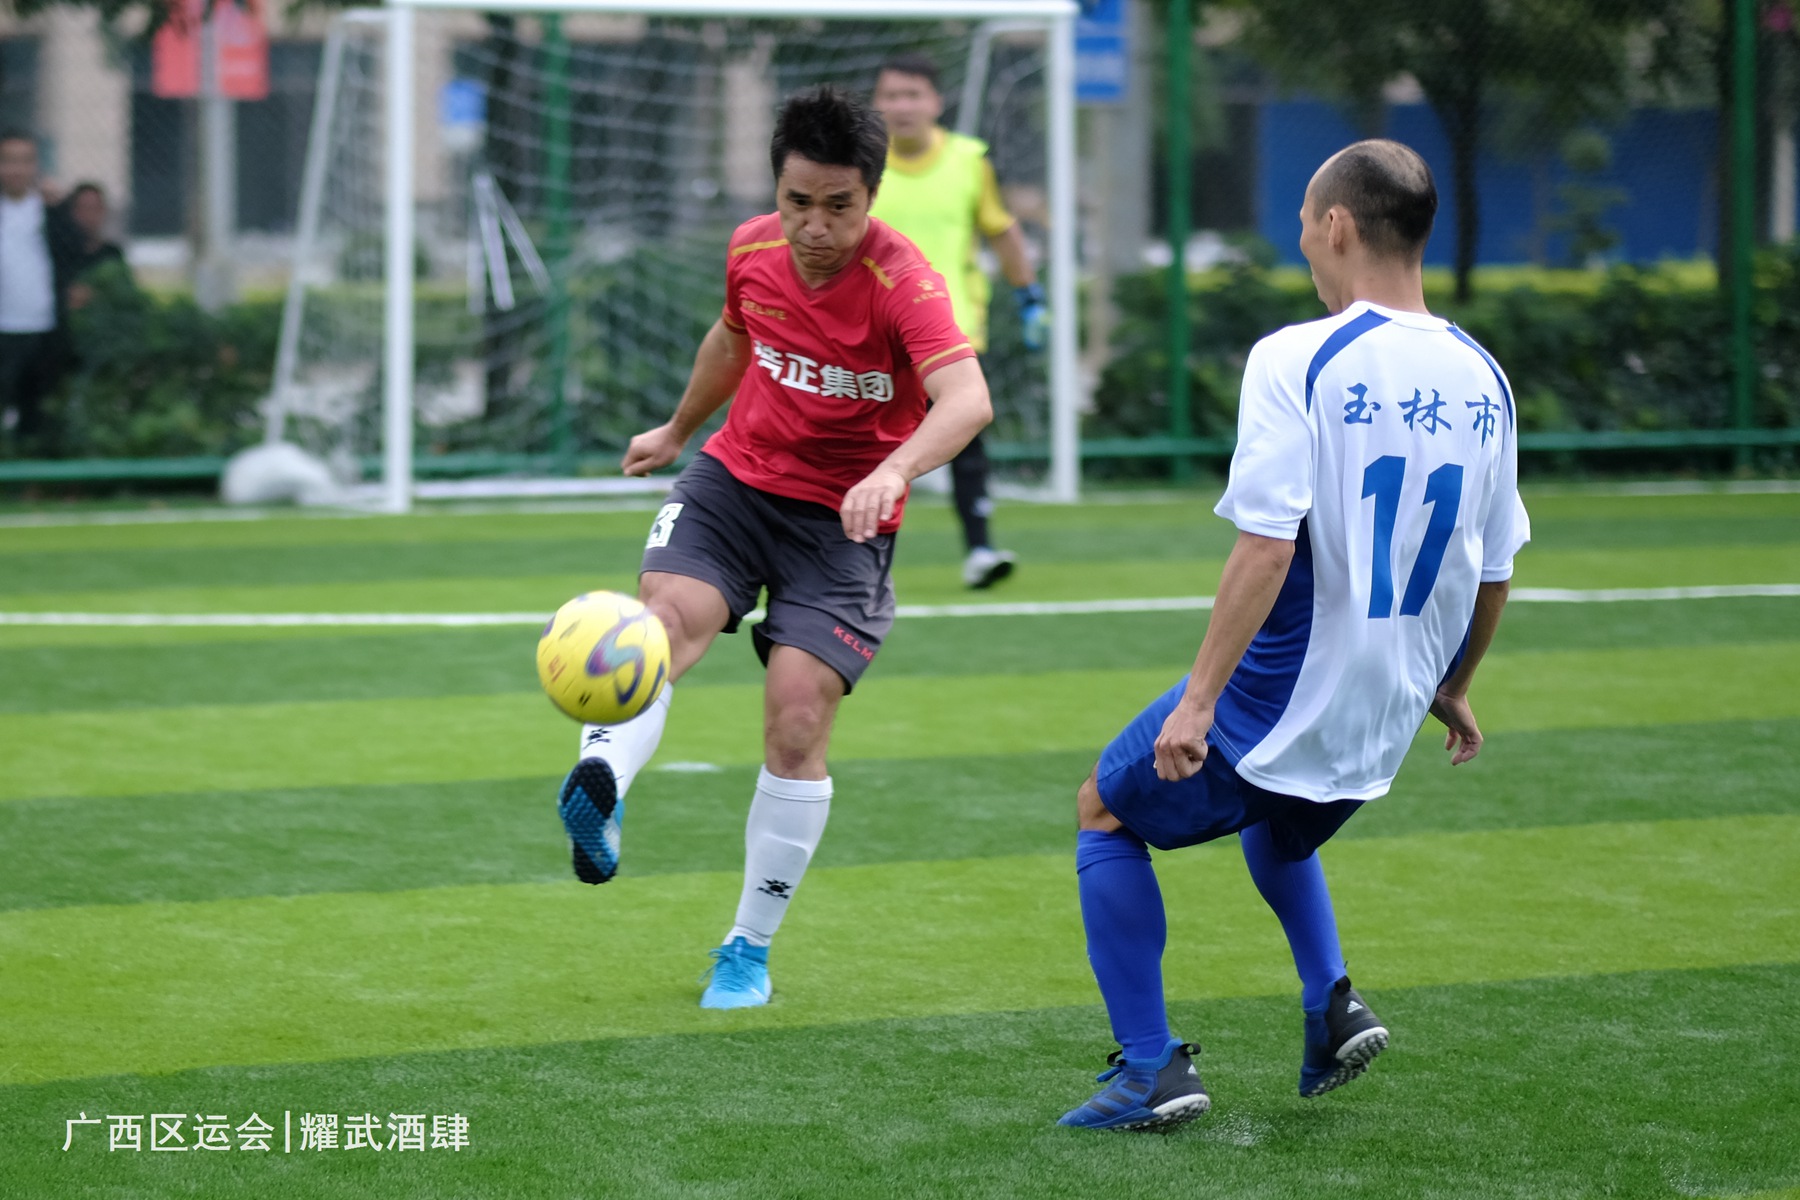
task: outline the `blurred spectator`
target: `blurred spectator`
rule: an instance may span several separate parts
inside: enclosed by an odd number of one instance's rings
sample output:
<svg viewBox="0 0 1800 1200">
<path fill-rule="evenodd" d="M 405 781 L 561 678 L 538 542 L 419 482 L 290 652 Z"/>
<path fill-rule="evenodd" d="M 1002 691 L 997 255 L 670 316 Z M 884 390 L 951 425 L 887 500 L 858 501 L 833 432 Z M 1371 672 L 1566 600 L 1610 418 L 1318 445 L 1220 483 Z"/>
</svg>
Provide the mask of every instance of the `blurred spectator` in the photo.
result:
<svg viewBox="0 0 1800 1200">
<path fill-rule="evenodd" d="M 0 133 L 0 420 L 11 427 L 15 447 L 22 455 L 52 453 L 55 441 L 45 417 L 43 400 L 56 384 L 66 362 L 63 301 L 69 254 L 75 240 L 67 231 L 66 218 L 46 203 L 40 188 L 36 140 L 29 134 L 12 131 Z"/>
<path fill-rule="evenodd" d="M 59 207 L 66 217 L 69 242 L 64 293 L 66 310 L 72 313 L 83 308 L 93 299 L 93 288 L 84 280 L 89 273 L 105 264 L 125 265 L 123 248 L 106 237 L 109 209 L 105 192 L 96 182 L 77 183 Z"/>
</svg>

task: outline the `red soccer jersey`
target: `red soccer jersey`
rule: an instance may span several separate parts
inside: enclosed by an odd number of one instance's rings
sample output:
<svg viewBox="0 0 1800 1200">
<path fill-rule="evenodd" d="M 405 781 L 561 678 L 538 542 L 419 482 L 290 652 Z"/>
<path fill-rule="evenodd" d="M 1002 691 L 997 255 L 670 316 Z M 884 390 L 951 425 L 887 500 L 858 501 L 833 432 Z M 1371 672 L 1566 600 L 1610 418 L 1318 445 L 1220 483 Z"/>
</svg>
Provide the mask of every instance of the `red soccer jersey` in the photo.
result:
<svg viewBox="0 0 1800 1200">
<path fill-rule="evenodd" d="M 767 492 L 840 508 L 844 495 L 915 431 L 927 411 L 923 377 L 941 367 L 976 355 L 955 323 L 944 281 L 909 240 L 875 218 L 851 262 L 821 287 L 811 289 L 798 275 L 776 213 L 744 222 L 729 241 L 724 322 L 729 329 L 751 338 L 753 358 L 731 406 L 726 423 L 704 446 L 743 483 Z M 904 499 L 880 532 L 893 533 L 901 523 Z"/>
</svg>

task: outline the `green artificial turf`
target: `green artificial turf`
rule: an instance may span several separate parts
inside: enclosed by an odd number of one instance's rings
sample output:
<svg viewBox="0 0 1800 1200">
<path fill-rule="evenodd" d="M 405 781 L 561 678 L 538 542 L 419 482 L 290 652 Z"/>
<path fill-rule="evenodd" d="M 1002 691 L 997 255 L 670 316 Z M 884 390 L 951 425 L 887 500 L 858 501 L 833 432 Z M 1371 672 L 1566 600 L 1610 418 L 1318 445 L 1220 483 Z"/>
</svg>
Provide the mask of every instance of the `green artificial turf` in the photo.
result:
<svg viewBox="0 0 1800 1200">
<path fill-rule="evenodd" d="M 298 648 L 289 630 L 90 630 L 91 642 L 78 641 L 81 630 L 41 627 L 42 645 L 0 641 L 0 677 L 12 682 L 0 696 L 0 713 L 164 707 L 204 704 L 460 695 L 527 690 L 533 686 L 536 623 L 501 627 L 376 630 L 312 629 Z M 1185 669 L 1207 625 L 1205 611 L 1031 616 L 1028 638 L 1000 625 L 1018 625 L 1019 617 L 901 619 L 867 677 L 874 682 L 902 676 L 1033 673 L 1045 670 Z M 1677 602 L 1586 604 L 1515 603 L 1508 608 L 1496 645 L 1497 652 L 1585 649 L 1642 649 L 1800 640 L 1794 598 L 1755 597 Z M 762 671 L 746 637 L 725 638 L 688 678 L 693 683 L 757 683 Z M 118 632 L 155 632 L 155 641 L 119 644 Z"/>
<path fill-rule="evenodd" d="M 143 711 L 123 719 L 109 710 L 0 714 L 0 740 L 17 748 L 0 783 L 0 801 L 43 796 L 110 795 L 510 778 L 537 774 L 567 758 L 574 728 L 534 691 L 485 695 L 201 705 Z M 1677 723 L 1702 713 L 1712 720 L 1800 717 L 1800 641 L 1637 650 L 1568 650 L 1495 655 L 1485 662 L 1472 699 L 1486 732 Z M 833 741 L 833 760 L 955 757 L 976 754 L 1100 750 L 1126 720 L 1182 675 L 1184 667 L 1002 675 L 872 677 L 841 709 Z M 686 686 L 677 687 L 660 761 L 742 765 L 762 761 L 759 686 L 753 683 Z M 113 739 L 128 728 L 129 742 Z"/>
<path fill-rule="evenodd" d="M 0 628 L 0 1196 L 541 1197 L 1087 1197 L 1110 1194 L 1258 1197 L 1761 1197 L 1800 1196 L 1800 1038 L 1792 1021 L 1800 942 L 1800 599 L 1514 605 L 1473 695 L 1489 743 L 1476 763 L 1451 770 L 1428 723 L 1390 795 L 1361 812 L 1323 852 L 1355 978 L 1396 1035 L 1369 1078 L 1317 1103 L 1297 1098 L 1297 985 L 1282 939 L 1229 842 L 1157 858 L 1172 930 L 1166 972 L 1176 1030 L 1201 1044 L 1215 1112 L 1171 1137 L 1085 1136 L 1050 1124 L 1089 1093 L 1110 1041 L 1084 957 L 1072 866 L 1072 791 L 1106 739 L 1191 662 L 1205 612 L 903 619 L 839 721 L 833 823 L 773 954 L 776 1002 L 759 1012 L 702 1013 L 696 977 L 731 917 L 757 749 L 760 674 L 745 638 L 728 639 L 679 687 L 664 747 L 632 792 L 623 876 L 602 890 L 573 883 L 552 799 L 576 736 L 532 685 L 533 617 L 585 587 L 629 587 L 653 499 L 625 510 L 0 525 L 0 612 L 518 612 L 517 625 L 467 629 Z M 915 498 L 895 572 L 903 604 L 1210 595 L 1233 533 L 1196 494 L 1069 507 L 1004 506 L 996 527 L 1023 563 L 1003 589 L 974 598 L 959 587 L 954 521 L 941 497 Z M 1519 587 L 1646 587 L 1800 582 L 1800 495 L 1625 495 L 1583 490 L 1528 492 L 1535 542 L 1518 558 Z M 110 1154 L 90 1127 L 63 1154 L 64 1122 L 80 1113 L 291 1114 L 465 1113 L 472 1144 L 460 1152 Z"/>
<path fill-rule="evenodd" d="M 86 1079 L 0 1089 L 0 1132 L 19 1194 L 63 1197 L 304 1195 L 318 1200 L 463 1196 L 545 1197 L 1064 1198 L 1114 1194 L 1305 1200 L 1325 1192 L 1357 1200 L 1566 1200 L 1784 1195 L 1800 1175 L 1800 1147 L 1790 1135 L 1800 1090 L 1793 1054 L 1766 1035 L 1789 1019 L 1800 968 L 1772 965 L 1365 991 L 1394 1032 L 1394 1045 L 1365 1078 L 1317 1101 L 1297 1097 L 1298 1021 L 1291 996 L 1247 997 L 1173 1004 L 1175 1026 L 1197 1041 L 1214 1111 L 1171 1136 L 1099 1134 L 1056 1128 L 1054 1118 L 1086 1097 L 1108 1041 L 1098 1007 L 1052 1008 L 773 1030 L 712 1033 Z M 108 1152 L 106 1126 L 80 1128 L 65 1154 L 66 1119 L 95 1114 L 204 1113 L 245 1121 L 252 1112 L 294 1132 L 295 1153 L 283 1154 L 279 1131 L 270 1154 Z M 464 1114 L 471 1144 L 463 1151 L 299 1151 L 298 1125 L 306 1113 Z"/>
<path fill-rule="evenodd" d="M 0 995 L 0 1022 L 12 1043 L 0 1065 L 0 1083 L 128 1070 L 141 1071 L 696 1030 L 721 1017 L 693 1008 L 694 979 L 741 886 L 736 871 L 620 879 L 600 890 L 558 883 L 28 910 L 0 914 L 0 956 L 22 982 Z M 1793 961 L 1800 956 L 1800 897 L 1790 885 L 1800 854 L 1800 816 L 1749 816 L 1364 839 L 1325 852 L 1350 960 L 1370 962 L 1369 982 L 1403 986 L 1576 973 Z M 1082 954 L 1071 853 L 826 868 L 811 871 L 775 959 L 780 1003 L 722 1017 L 729 1029 L 1082 1003 L 1094 994 Z M 1221 849 L 1165 856 L 1159 868 L 1174 940 L 1192 947 L 1166 964 L 1174 996 L 1230 996 L 1285 990 L 1291 978 L 1276 925 L 1247 882 L 1242 864 Z M 891 922 L 897 897 L 905 897 L 905 938 L 871 937 Z M 184 1020 L 203 1023 L 206 1039 L 168 1039 L 165 1029 Z"/>
<path fill-rule="evenodd" d="M 0 909 L 566 880 L 570 869 L 554 812 L 558 775 L 515 780 L 16 801 L 0 805 L 0 843 L 12 852 L 11 869 L 0 876 Z M 1475 765 L 1451 769 L 1421 747 L 1386 798 L 1367 807 L 1336 836 L 1343 841 L 1408 833 L 1800 812 L 1800 788 L 1795 787 L 1800 720 L 1511 734 L 1493 738 Z M 1093 763 L 1091 750 L 939 759 L 848 761 L 834 767 L 837 798 L 817 863 L 828 866 L 1070 851 L 1074 785 Z M 751 766 L 696 773 L 652 769 L 636 784 L 627 833 L 629 878 L 683 871 L 730 871 L 741 863 L 743 821 L 757 773 Z"/>
</svg>

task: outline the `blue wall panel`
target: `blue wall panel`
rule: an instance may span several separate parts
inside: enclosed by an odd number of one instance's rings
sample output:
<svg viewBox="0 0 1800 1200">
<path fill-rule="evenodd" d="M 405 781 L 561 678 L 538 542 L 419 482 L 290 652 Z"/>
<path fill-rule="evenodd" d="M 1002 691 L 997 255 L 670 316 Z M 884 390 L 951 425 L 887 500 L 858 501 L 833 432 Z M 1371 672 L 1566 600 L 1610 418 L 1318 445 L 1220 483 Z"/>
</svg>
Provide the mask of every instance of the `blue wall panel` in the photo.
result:
<svg viewBox="0 0 1800 1200">
<path fill-rule="evenodd" d="M 1707 110 L 1681 111 L 1645 109 L 1611 132 L 1614 151 L 1612 170 L 1582 181 L 1623 191 L 1625 200 L 1608 211 L 1603 222 L 1622 238 L 1610 257 L 1639 262 L 1712 253 L 1716 239 L 1717 203 L 1713 172 L 1717 145 L 1717 115 Z M 1359 136 L 1337 107 L 1317 100 L 1271 102 L 1262 108 L 1258 136 L 1259 170 L 1256 191 L 1259 232 L 1275 244 L 1286 262 L 1299 263 L 1297 212 L 1307 181 L 1322 160 Z M 1571 178 L 1552 149 L 1535 173 L 1532 164 L 1485 153 L 1477 166 L 1482 223 L 1477 258 L 1486 264 L 1529 261 L 1535 228 L 1560 208 L 1554 189 Z M 1453 261 L 1456 221 L 1448 142 L 1434 113 L 1423 103 L 1388 108 L 1386 134 L 1412 146 L 1425 156 L 1438 181 L 1440 210 L 1426 262 L 1446 266 Z M 1550 238 L 1545 246 L 1552 262 L 1561 261 L 1561 239 Z"/>
</svg>

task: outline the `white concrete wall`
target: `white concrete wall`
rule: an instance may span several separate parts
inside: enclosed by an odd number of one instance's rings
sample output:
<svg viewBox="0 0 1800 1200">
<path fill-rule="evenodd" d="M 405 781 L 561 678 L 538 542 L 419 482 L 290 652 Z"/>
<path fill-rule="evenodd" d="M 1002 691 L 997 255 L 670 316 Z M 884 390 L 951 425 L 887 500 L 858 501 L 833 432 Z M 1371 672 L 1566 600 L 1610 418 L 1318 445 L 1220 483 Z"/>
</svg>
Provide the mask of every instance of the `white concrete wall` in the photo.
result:
<svg viewBox="0 0 1800 1200">
<path fill-rule="evenodd" d="M 40 132 L 54 147 L 56 181 L 65 187 L 83 179 L 100 183 L 118 208 L 127 200 L 130 180 L 130 79 L 127 63 L 110 60 L 96 12 L 57 8 L 39 20 L 43 39 L 39 50 L 37 106 Z"/>
</svg>

